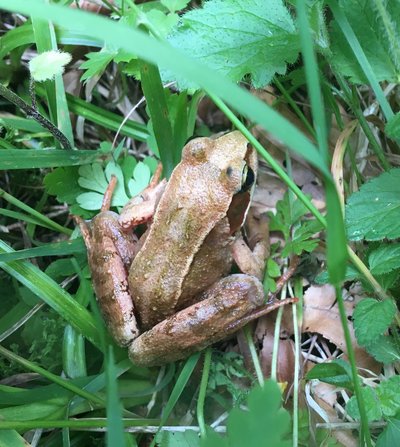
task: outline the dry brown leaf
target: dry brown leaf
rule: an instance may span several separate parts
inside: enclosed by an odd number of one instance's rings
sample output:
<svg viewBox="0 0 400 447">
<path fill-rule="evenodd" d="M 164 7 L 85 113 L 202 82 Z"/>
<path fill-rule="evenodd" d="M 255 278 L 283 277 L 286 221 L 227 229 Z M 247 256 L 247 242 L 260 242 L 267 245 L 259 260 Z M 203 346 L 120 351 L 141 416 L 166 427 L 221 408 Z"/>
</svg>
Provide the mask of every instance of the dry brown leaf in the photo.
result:
<svg viewBox="0 0 400 447">
<path fill-rule="evenodd" d="M 347 350 L 344 337 L 344 334 L 336 301 L 334 288 L 330 285 L 322 286 L 310 286 L 304 295 L 304 304 L 302 332 L 318 333 L 335 345 L 347 355 Z M 349 320 L 349 327 L 353 346 L 355 353 L 358 368 L 365 368 L 369 370 L 376 371 L 380 370 L 380 365 L 366 353 L 357 343 L 355 337 L 352 323 Z M 351 317 L 355 306 L 357 302 L 356 299 L 352 301 L 344 300 L 347 318 Z"/>
<path fill-rule="evenodd" d="M 320 382 L 312 384 L 312 393 L 315 401 L 324 411 L 328 417 L 329 423 L 339 422 L 343 422 L 343 420 L 339 418 L 337 412 L 334 407 L 337 401 L 337 397 L 336 388 L 332 385 Z M 359 445 L 351 430 L 333 430 L 332 434 L 343 446 L 350 447 L 355 447 Z"/>
</svg>

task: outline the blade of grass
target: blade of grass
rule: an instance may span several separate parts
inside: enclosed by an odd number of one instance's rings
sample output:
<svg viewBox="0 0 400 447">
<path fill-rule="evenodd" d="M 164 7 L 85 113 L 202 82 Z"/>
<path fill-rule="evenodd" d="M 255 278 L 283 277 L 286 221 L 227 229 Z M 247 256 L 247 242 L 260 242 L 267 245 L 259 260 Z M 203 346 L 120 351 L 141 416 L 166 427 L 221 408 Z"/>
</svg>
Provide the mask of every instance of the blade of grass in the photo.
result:
<svg viewBox="0 0 400 447">
<path fill-rule="evenodd" d="M 168 107 L 164 90 L 158 68 L 152 64 L 141 61 L 140 68 L 142 87 L 146 100 L 148 109 L 152 122 L 155 137 L 159 151 L 161 160 L 163 167 L 163 175 L 168 179 L 175 165 L 174 154 L 176 152 Z"/>
<path fill-rule="evenodd" d="M 352 367 L 354 384 L 361 417 L 361 423 L 360 438 L 365 440 L 367 445 L 371 447 L 371 440 L 365 407 L 361 392 L 361 386 L 358 378 L 354 352 L 350 335 L 349 327 L 342 296 L 340 292 L 340 285 L 344 277 L 347 258 L 347 245 L 342 212 L 336 188 L 332 181 L 325 182 L 325 186 L 327 206 L 328 210 L 327 215 L 327 256 L 329 277 L 335 287 L 341 320 L 350 362 Z M 308 19 L 305 0 L 298 0 L 296 5 L 300 34 L 302 52 L 305 64 L 308 91 L 311 101 L 314 123 L 317 127 L 316 132 L 318 144 L 324 155 L 324 159 L 328 164 L 328 149 L 325 116 L 323 105 L 317 64 Z"/>
<path fill-rule="evenodd" d="M 10 149 L 8 150 L 0 151 L 0 169 L 3 170 L 30 169 L 54 167 L 67 166 L 80 166 L 86 164 L 90 164 L 96 161 L 99 161 L 104 158 L 104 151 L 99 150 L 97 151 L 90 150 L 68 151 L 56 149 L 40 149 L 36 150 L 30 149 Z"/>
<path fill-rule="evenodd" d="M 195 353 L 187 360 L 178 378 L 167 402 L 164 408 L 163 414 L 159 426 L 158 432 L 168 419 L 171 413 L 191 376 L 192 373 L 200 357 L 200 353 Z M 154 447 L 156 440 L 155 436 L 149 447 Z"/>
<path fill-rule="evenodd" d="M 87 309 L 76 302 L 70 295 L 48 276 L 31 263 L 26 261 L 14 261 L 10 262 L 0 262 L 0 267 L 11 275 L 33 292 L 38 297 L 45 302 L 96 346 L 100 346 L 99 336 L 96 325 L 92 316 Z M 8 253 L 13 251 L 6 243 L 0 240 L 0 253 Z"/>
<path fill-rule="evenodd" d="M 124 429 L 122 419 L 122 407 L 118 393 L 117 378 L 114 361 L 112 346 L 109 346 L 106 366 L 107 390 L 107 423 L 106 442 L 108 446 L 125 446 Z"/>
<path fill-rule="evenodd" d="M 40 247 L 31 248 L 27 248 L 23 250 L 14 251 L 10 253 L 0 253 L 0 262 L 6 262 L 15 261 L 19 259 L 23 259 L 36 258 L 40 256 L 63 256 L 70 255 L 76 253 L 86 253 L 86 249 L 82 238 L 74 239 L 69 241 L 55 242 L 48 244 L 43 245 Z"/>
<path fill-rule="evenodd" d="M 305 64 L 306 78 L 308 90 L 311 101 L 313 119 L 316 130 L 317 141 L 325 163 L 328 167 L 329 160 L 327 136 L 327 129 L 318 71 L 318 67 L 313 47 L 313 42 L 305 4 L 304 0 L 298 0 L 297 5 L 297 12 L 302 52 Z M 332 177 L 325 177 L 325 183 L 327 210 L 327 250 L 328 270 L 331 281 L 335 284 L 339 284 L 344 278 L 347 259 L 348 258 L 346 237 L 342 212 L 339 198 Z"/>
<path fill-rule="evenodd" d="M 127 120 L 121 128 L 120 127 L 123 120 L 123 117 L 82 100 L 69 94 L 67 94 L 68 105 L 71 112 L 83 117 L 89 121 L 114 131 L 118 131 L 123 135 L 139 141 L 146 141 L 149 136 L 147 129 L 145 125 L 132 120 Z"/>
<path fill-rule="evenodd" d="M 8 359 L 8 360 L 16 362 L 28 370 L 32 371 L 39 374 L 54 383 L 89 401 L 99 405 L 102 407 L 105 407 L 106 403 L 103 399 L 96 395 L 92 393 L 86 391 L 80 388 L 75 385 L 70 381 L 66 380 L 27 360 L 8 350 L 0 345 L 0 354 Z"/>
<path fill-rule="evenodd" d="M 54 230 L 54 231 L 62 233 L 68 235 L 68 236 L 72 234 L 72 230 L 63 227 L 57 223 L 53 221 L 29 206 L 17 199 L 0 188 L 0 196 L 5 200 L 15 206 L 21 209 L 31 215 L 40 222 L 41 222 L 49 228 Z"/>
<path fill-rule="evenodd" d="M 386 120 L 388 120 L 394 116 L 392 109 L 384 94 L 376 77 L 374 71 L 367 58 L 357 38 L 346 17 L 343 9 L 338 6 L 336 0 L 326 0 L 341 30 L 345 36 L 359 64 L 370 84 L 381 107 L 382 111 L 385 116 Z"/>
</svg>

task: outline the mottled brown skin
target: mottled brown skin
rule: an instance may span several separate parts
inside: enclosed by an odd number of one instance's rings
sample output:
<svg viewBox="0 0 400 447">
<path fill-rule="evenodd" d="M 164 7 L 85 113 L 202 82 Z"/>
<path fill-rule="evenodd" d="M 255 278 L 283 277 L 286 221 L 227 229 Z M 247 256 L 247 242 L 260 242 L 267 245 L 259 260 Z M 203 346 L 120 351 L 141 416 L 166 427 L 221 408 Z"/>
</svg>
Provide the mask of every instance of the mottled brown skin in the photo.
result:
<svg viewBox="0 0 400 447">
<path fill-rule="evenodd" d="M 239 132 L 233 132 L 215 140 L 200 138 L 193 140 L 184 147 L 181 163 L 175 168 L 164 192 L 153 185 L 127 206 L 116 223 L 115 213 L 103 212 L 93 220 L 90 232 L 81 224 L 88 249 L 91 269 L 97 297 L 111 332 L 121 345 L 129 345 L 130 356 L 134 362 L 144 365 L 158 365 L 181 358 L 225 337 L 245 324 L 245 316 L 261 305 L 264 298 L 263 288 L 259 280 L 268 250 L 264 241 L 258 241 L 253 248 L 259 260 L 254 262 L 252 250 L 234 249 L 241 237 L 239 231 L 245 218 L 251 197 L 250 189 L 242 184 L 248 180 L 250 186 L 256 180 L 250 175 L 244 175 L 248 167 L 250 173 L 257 170 L 257 160 L 255 152 Z M 129 226 L 143 221 L 142 210 L 148 220 L 152 206 L 156 211 L 144 241 L 136 245 L 129 233 L 124 233 Z M 244 273 L 250 272 L 252 276 L 243 274 L 227 276 L 238 251 L 243 258 L 239 266 Z M 138 317 L 140 330 L 145 332 L 137 338 L 137 326 L 134 314 Z M 122 248 L 126 239 L 129 248 L 125 254 Z M 131 256 L 139 246 L 139 251 L 131 262 Z M 235 209 L 230 209 L 233 201 Z M 238 321 L 244 324 L 232 324 Z"/>
</svg>

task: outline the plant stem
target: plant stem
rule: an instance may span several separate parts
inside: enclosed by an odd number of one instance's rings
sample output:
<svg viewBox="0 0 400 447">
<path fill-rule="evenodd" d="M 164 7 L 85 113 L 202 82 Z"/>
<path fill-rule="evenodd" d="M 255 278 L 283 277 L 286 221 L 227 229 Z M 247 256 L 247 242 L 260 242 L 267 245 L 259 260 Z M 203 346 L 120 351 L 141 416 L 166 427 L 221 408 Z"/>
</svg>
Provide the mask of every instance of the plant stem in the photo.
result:
<svg viewBox="0 0 400 447">
<path fill-rule="evenodd" d="M 206 395 L 207 386 L 211 363 L 211 352 L 212 354 L 211 348 L 207 348 L 204 355 L 204 362 L 203 369 L 200 386 L 198 399 L 197 404 L 197 418 L 201 436 L 203 439 L 206 435 L 206 429 L 204 417 L 204 403 Z"/>
<path fill-rule="evenodd" d="M 63 133 L 50 121 L 42 115 L 33 107 L 29 105 L 17 95 L 1 83 L 0 84 L 0 95 L 2 96 L 15 105 L 20 109 L 29 117 L 30 117 L 36 121 L 49 131 L 60 143 L 65 149 L 70 150 L 72 149 L 71 145 L 69 141 Z"/>
</svg>

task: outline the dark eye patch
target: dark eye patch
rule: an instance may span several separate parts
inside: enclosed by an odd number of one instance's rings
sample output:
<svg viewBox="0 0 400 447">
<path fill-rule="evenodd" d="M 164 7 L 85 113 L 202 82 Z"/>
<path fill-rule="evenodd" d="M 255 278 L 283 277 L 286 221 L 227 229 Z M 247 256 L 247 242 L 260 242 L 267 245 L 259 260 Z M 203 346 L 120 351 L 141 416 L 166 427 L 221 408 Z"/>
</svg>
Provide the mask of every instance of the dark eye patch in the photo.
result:
<svg viewBox="0 0 400 447">
<path fill-rule="evenodd" d="M 229 178 L 231 176 L 233 172 L 233 168 L 229 166 L 226 170 L 226 173 Z"/>
</svg>

